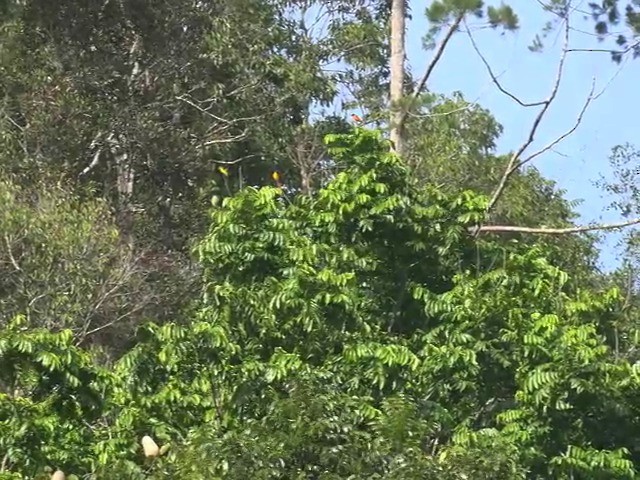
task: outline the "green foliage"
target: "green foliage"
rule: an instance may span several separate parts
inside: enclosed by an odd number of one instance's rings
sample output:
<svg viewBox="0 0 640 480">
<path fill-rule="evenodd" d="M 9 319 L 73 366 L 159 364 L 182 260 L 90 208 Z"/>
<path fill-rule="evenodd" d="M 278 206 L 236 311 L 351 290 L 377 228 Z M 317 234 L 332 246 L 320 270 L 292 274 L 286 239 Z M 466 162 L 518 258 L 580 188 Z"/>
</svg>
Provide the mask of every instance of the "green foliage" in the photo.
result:
<svg viewBox="0 0 640 480">
<path fill-rule="evenodd" d="M 42 330 L 26 330 L 24 318 L 18 317 L 0 335 L 0 383 L 2 387 L 0 395 L 0 448 L 5 456 L 5 464 L 26 475 L 35 475 L 48 465 L 53 465 L 72 468 L 88 468 L 93 449 L 94 436 L 90 426 L 99 421 L 104 409 L 104 387 L 109 384 L 109 375 L 93 366 L 94 359 L 86 352 L 74 347 L 72 333 L 68 329 L 55 334 Z"/>
<path fill-rule="evenodd" d="M 329 107 L 347 90 L 369 125 L 387 118 L 389 4 L 388 0 L 280 0 L 56 2 L 0 1 L 0 90 L 3 98 L 0 131 L 0 321 L 0 479 L 48 478 L 58 468 L 71 478 L 225 478 L 419 479 L 634 478 L 639 464 L 637 301 L 631 288 L 621 293 L 627 271 L 603 279 L 594 275 L 592 238 L 542 240 L 525 235 L 473 238 L 469 230 L 481 221 L 565 227 L 574 219 L 573 204 L 534 168 L 517 172 L 490 217 L 485 216 L 486 201 L 507 163 L 494 149 L 502 128 L 487 111 L 455 94 L 449 99 L 431 93 L 408 99 L 424 113 L 407 119 L 408 153 L 404 161 L 395 156 L 380 131 L 349 127 L 340 115 L 316 117 L 316 107 Z M 490 27 L 516 30 L 519 20 L 509 5 L 469 0 L 429 2 L 427 47 L 446 26 L 466 16 L 485 17 Z M 632 171 L 620 169 L 628 212 L 637 209 Z M 161 448 L 158 458 L 145 458 L 139 441 L 149 434 Z M 563 18 L 564 0 L 553 0 L 545 6 Z M 605 2 L 610 24 L 619 21 L 614 2 Z M 265 186 L 277 169 L 285 186 Z M 412 91 L 414 81 L 406 74 L 405 91 Z M 186 259 L 192 247 L 196 265 Z"/>
<path fill-rule="evenodd" d="M 409 140 L 407 159 L 413 175 L 425 182 L 439 185 L 443 191 L 453 195 L 469 190 L 490 196 L 506 170 L 510 155 L 495 155 L 495 142 L 504 129 L 487 110 L 466 101 L 459 92 L 449 98 L 433 95 L 422 97 L 424 115 L 412 120 L 409 125 Z M 489 224 L 560 228 L 572 226 L 576 216 L 573 210 L 578 202 L 567 201 L 554 182 L 544 178 L 537 169 L 530 167 L 516 172 L 511 176 L 508 187 L 492 211 Z M 494 242 L 483 249 L 482 263 L 489 266 L 502 261 L 506 251 L 524 251 L 534 245 L 545 245 L 547 254 L 555 264 L 572 272 L 574 281 L 590 281 L 597 256 L 593 236 L 549 236 L 542 238 L 538 236 L 518 234 L 508 235 L 502 234 L 493 238 Z"/>
<path fill-rule="evenodd" d="M 431 3 L 426 10 L 426 15 L 430 22 L 437 24 L 443 24 L 450 20 L 452 16 L 456 16 L 462 14 L 470 13 L 478 17 L 482 17 L 485 15 L 484 4 L 483 0 L 440 0 Z M 501 26 L 506 30 L 515 30 L 519 27 L 518 23 L 519 19 L 510 5 L 502 3 L 498 6 L 488 5 L 486 8 L 486 15 L 490 25 L 494 28 Z"/>
<path fill-rule="evenodd" d="M 122 255 L 118 247 L 118 231 L 108 219 L 110 215 L 103 202 L 81 202 L 72 198 L 61 187 L 45 186 L 38 192 L 23 188 L 7 180 L 0 182 L 0 228 L 3 244 L 0 280 L 0 303 L 2 320 L 4 324 L 16 314 L 24 313 L 32 326 L 44 326 L 51 329 L 64 328 L 83 329 L 82 319 L 95 320 L 90 317 L 98 312 L 91 312 L 98 301 L 99 288 L 118 275 L 117 259 Z"/>
<path fill-rule="evenodd" d="M 228 188 L 234 189 L 244 184 L 263 184 L 274 166 L 287 163 L 281 152 L 286 148 L 294 128 L 306 121 L 311 102 L 326 104 L 334 97 L 333 81 L 319 68 L 327 58 L 329 48 L 315 43 L 283 11 L 284 2 L 251 0 L 199 3 L 185 1 L 90 3 L 81 6 L 73 2 L 52 3 L 34 0 L 17 7 L 12 24 L 0 33 L 3 45 L 0 60 L 0 90 L 4 99 L 0 140 L 2 144 L 2 170 L 18 174 L 23 181 L 63 177 L 70 187 L 106 199 L 114 210 L 123 214 L 130 204 L 135 205 L 133 227 L 139 246 L 184 251 L 193 237 L 205 229 L 207 200 L 215 188 L 225 188 L 220 178 L 211 186 L 218 163 L 243 160 L 243 170 L 233 170 Z M 131 199 L 122 193 L 123 169 L 133 175 Z"/>
<path fill-rule="evenodd" d="M 448 195 L 432 185 L 422 186 L 376 131 L 357 129 L 351 133 L 327 136 L 327 154 L 344 168 L 328 185 L 311 195 L 289 198 L 282 188 L 246 188 L 211 211 L 211 229 L 195 250 L 203 267 L 205 287 L 198 316 L 183 323 L 150 324 L 137 332 L 136 345 L 108 369 L 97 365 L 94 356 L 74 345 L 72 333 L 25 329 L 20 316 L 0 337 L 1 374 L 0 447 L 7 455 L 8 470 L 26 476 L 38 475 L 46 468 L 62 468 L 69 473 L 126 478 L 376 478 L 385 479 L 452 478 L 633 478 L 638 460 L 635 444 L 640 432 L 636 403 L 640 385 L 637 367 L 613 355 L 599 329 L 600 319 L 615 320 L 622 298 L 616 289 L 600 292 L 569 288 L 569 276 L 546 259 L 544 246 L 506 253 L 503 263 L 481 271 L 473 263 L 478 251 L 466 229 L 482 219 L 486 199 L 467 192 Z M 163 455 L 152 461 L 143 459 L 138 441 L 149 434 L 163 447 Z"/>
<path fill-rule="evenodd" d="M 640 32 L 640 13 L 638 10 L 638 2 L 632 1 L 604 0 L 600 2 L 593 2 L 589 3 L 595 24 L 595 31 L 601 40 L 610 37 L 612 27 L 619 32 L 619 25 L 623 21 L 629 29 L 629 33 L 618 33 L 615 37 L 615 48 L 611 53 L 611 57 L 613 61 L 619 63 L 627 52 L 632 52 L 634 59 L 640 55 L 640 46 L 636 40 Z M 624 4 L 624 15 L 621 11 Z"/>
<path fill-rule="evenodd" d="M 3 246 L 0 252 L 0 325 L 5 325 L 16 315 L 24 315 L 29 327 L 45 327 L 52 331 L 71 329 L 77 342 L 103 346 L 107 355 L 119 350 L 125 345 L 113 343 L 113 337 L 131 334 L 140 319 L 152 315 L 159 321 L 173 314 L 177 308 L 183 308 L 189 297 L 184 294 L 194 284 L 186 268 L 182 268 L 183 284 L 173 285 L 173 279 L 167 277 L 166 266 L 149 265 L 146 256 L 133 253 L 122 243 L 120 234 L 106 202 L 79 197 L 60 185 L 40 182 L 37 188 L 25 186 L 21 187 L 14 181 L 5 180 L 0 183 L 0 240 Z M 168 264 L 174 271 L 181 267 Z"/>
</svg>

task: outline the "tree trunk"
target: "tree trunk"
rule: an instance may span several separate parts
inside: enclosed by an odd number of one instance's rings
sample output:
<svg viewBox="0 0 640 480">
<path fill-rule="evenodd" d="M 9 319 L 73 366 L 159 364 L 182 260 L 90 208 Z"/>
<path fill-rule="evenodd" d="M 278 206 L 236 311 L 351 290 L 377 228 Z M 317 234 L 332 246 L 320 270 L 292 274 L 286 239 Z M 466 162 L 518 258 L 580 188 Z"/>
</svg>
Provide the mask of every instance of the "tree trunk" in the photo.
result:
<svg viewBox="0 0 640 480">
<path fill-rule="evenodd" d="M 115 160 L 116 168 L 117 203 L 118 207 L 118 221 L 122 237 L 125 243 L 131 248 L 133 247 L 133 236 L 134 218 L 132 201 L 134 184 L 134 170 L 127 151 L 127 144 L 126 139 L 122 136 L 112 136 L 111 147 L 111 151 Z"/>
<path fill-rule="evenodd" d="M 406 0 L 392 0 L 391 9 L 391 28 L 390 45 L 391 49 L 390 68 L 390 107 L 391 112 L 390 117 L 390 138 L 394 145 L 395 152 L 399 155 L 403 154 L 404 141 L 401 102 L 403 94 L 405 51 L 405 36 Z"/>
</svg>

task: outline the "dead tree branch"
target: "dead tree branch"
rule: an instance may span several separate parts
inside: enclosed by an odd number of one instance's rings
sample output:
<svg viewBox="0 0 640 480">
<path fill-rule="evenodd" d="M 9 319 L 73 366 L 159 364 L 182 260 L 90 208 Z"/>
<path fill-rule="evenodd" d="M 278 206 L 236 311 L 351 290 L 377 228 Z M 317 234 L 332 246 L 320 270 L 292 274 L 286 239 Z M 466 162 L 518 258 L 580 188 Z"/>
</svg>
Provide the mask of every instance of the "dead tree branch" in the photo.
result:
<svg viewBox="0 0 640 480">
<path fill-rule="evenodd" d="M 123 260 L 117 271 L 110 275 L 99 288 L 96 292 L 93 304 L 86 314 L 79 332 L 76 336 L 77 340 L 77 344 L 81 344 L 90 335 L 96 332 L 113 325 L 122 319 L 146 306 L 145 302 L 139 302 L 137 306 L 130 311 L 114 320 L 107 323 L 96 328 L 91 329 L 92 323 L 97 314 L 102 308 L 104 304 L 111 301 L 118 296 L 119 292 L 126 288 L 133 276 L 140 273 L 139 263 L 142 255 L 134 256 L 130 253 Z"/>
<path fill-rule="evenodd" d="M 537 131 L 545 115 L 556 98 L 563 75 L 565 62 L 569 43 L 569 20 L 565 18 L 564 41 L 561 55 L 552 89 L 548 97 L 540 104 L 542 107 L 535 118 L 529 131 L 528 137 L 512 155 L 500 180 L 490 199 L 489 203 L 487 207 L 487 212 L 490 212 L 501 197 L 507 185 L 508 181 L 515 171 L 522 155 L 529 146 L 534 142 Z M 467 32 L 471 35 L 468 29 Z"/>
<path fill-rule="evenodd" d="M 608 53 L 612 55 L 616 55 L 621 57 L 636 49 L 640 46 L 640 38 L 638 40 L 630 44 L 624 49 L 620 50 L 612 49 L 583 48 L 573 48 L 568 50 L 568 52 L 574 52 L 597 53 Z"/>
<path fill-rule="evenodd" d="M 524 102 L 519 97 L 508 90 L 501 84 L 486 58 L 480 50 L 469 28 L 465 22 L 465 29 L 473 48 L 483 63 L 488 72 L 493 83 L 498 89 L 502 93 L 510 98 L 522 107 L 533 107 L 545 105 L 545 100 L 534 102 Z"/>
<path fill-rule="evenodd" d="M 147 305 L 141 304 L 143 305 L 138 305 L 130 310 L 119 316 L 113 320 L 94 328 L 83 333 L 81 337 L 76 341 L 76 345 L 80 345 L 90 336 L 113 326 L 117 324 L 126 318 L 142 310 Z"/>
<path fill-rule="evenodd" d="M 321 170 L 323 161 L 326 155 L 326 149 L 323 144 L 322 137 L 316 128 L 307 124 L 296 133 L 293 145 L 288 148 L 288 153 L 293 165 L 297 167 L 301 181 L 301 192 L 304 194 L 310 194 L 314 179 Z"/>
<path fill-rule="evenodd" d="M 4 118 L 14 127 L 20 132 L 22 138 L 18 141 L 21 147 L 25 156 L 29 156 L 29 152 L 26 141 L 25 136 L 26 138 L 28 123 L 26 127 L 21 125 L 8 114 L 3 109 L 1 113 Z"/>
<path fill-rule="evenodd" d="M 483 233 L 505 233 L 509 232 L 516 233 L 545 234 L 543 235 L 559 235 L 613 230 L 624 228 L 631 226 L 640 224 L 640 218 L 636 218 L 628 221 L 606 224 L 599 224 L 560 228 L 529 227 L 519 226 L 497 225 L 484 225 L 471 229 L 472 233 L 476 234 Z"/>
<path fill-rule="evenodd" d="M 192 100 L 183 95 L 175 97 L 176 99 L 181 101 L 191 106 L 199 111 L 204 114 L 222 123 L 229 125 L 236 124 L 243 121 L 252 121 L 256 120 L 260 118 L 260 116 L 243 117 L 231 120 L 221 117 L 212 113 L 210 110 L 211 107 L 204 108 L 199 105 Z"/>
<path fill-rule="evenodd" d="M 249 154 L 230 161 L 216 160 L 213 161 L 214 163 L 222 165 L 234 165 L 259 156 L 258 154 Z"/>
<path fill-rule="evenodd" d="M 573 125 L 565 132 L 538 150 L 522 159 L 517 159 L 516 163 L 511 168 L 509 175 L 513 174 L 521 167 L 533 160 L 537 157 L 551 150 L 565 139 L 575 132 L 581 123 L 590 104 L 602 94 L 604 90 L 600 91 L 599 93 L 594 95 L 595 83 L 595 77 L 592 82 L 591 90 L 580 111 Z"/>
<path fill-rule="evenodd" d="M 575 51 L 568 48 L 570 29 L 568 18 L 564 17 L 564 43 L 554 82 L 549 97 L 539 102 L 525 102 L 509 91 L 501 85 L 486 59 L 479 49 L 467 26 L 466 30 L 474 49 L 481 59 L 497 89 L 523 107 L 542 107 L 534 119 L 526 139 L 511 156 L 497 186 L 491 196 L 486 211 L 489 215 L 504 192 L 510 177 L 522 167 L 541 155 L 552 150 L 557 145 L 575 132 L 581 123 L 587 110 L 591 103 L 602 95 L 617 74 L 613 76 L 599 92 L 595 94 L 595 78 L 593 79 L 590 91 L 572 126 L 566 131 L 536 151 L 524 157 L 524 153 L 532 144 L 538 129 L 549 108 L 556 98 L 563 75 L 565 61 L 568 52 Z M 549 235 L 557 235 L 583 233 L 587 232 L 613 230 L 640 224 L 640 218 L 631 220 L 608 224 L 596 224 L 561 228 L 531 227 L 508 225 L 478 225 L 471 229 L 472 234 L 476 236 L 483 233 L 523 233 Z"/>
<path fill-rule="evenodd" d="M 8 236 L 5 233 L 4 237 L 5 243 L 7 250 L 8 256 L 11 263 L 15 270 L 18 272 L 22 271 L 22 270 L 15 258 L 12 251 L 12 246 Z"/>
<path fill-rule="evenodd" d="M 215 120 L 215 123 L 208 129 L 207 136 L 211 136 L 216 137 L 211 139 L 203 141 L 200 148 L 218 144 L 225 144 L 237 142 L 246 138 L 249 133 L 248 127 L 244 127 L 239 133 L 226 133 L 233 128 L 239 127 L 240 124 L 257 120 L 260 116 L 243 117 L 230 120 L 219 116 L 210 111 L 213 105 L 213 99 L 208 99 L 200 103 L 209 103 L 208 107 L 203 107 L 193 100 L 183 95 L 174 98 L 189 105 L 205 115 Z"/>
<path fill-rule="evenodd" d="M 88 166 L 86 167 L 80 172 L 79 177 L 83 177 L 89 173 L 99 162 L 102 151 L 102 147 L 98 145 L 99 141 L 103 134 L 102 132 L 98 132 L 92 141 L 89 147 L 89 150 L 94 152 L 92 159 Z M 107 140 L 109 143 L 113 138 L 113 134 L 111 134 Z"/>
<path fill-rule="evenodd" d="M 203 146 L 209 146 L 219 144 L 233 143 L 242 140 L 246 138 L 248 134 L 248 130 L 244 129 L 241 133 L 224 138 L 218 138 L 206 141 L 203 144 Z"/>
<path fill-rule="evenodd" d="M 411 100 L 416 100 L 423 91 L 427 82 L 441 58 L 449 42 L 457 30 L 464 19 L 465 15 L 464 13 L 460 13 L 449 27 L 442 41 L 437 47 L 433 56 L 419 82 L 415 86 L 411 96 Z M 405 123 L 408 114 L 408 110 L 403 110 L 398 120 L 400 129 L 402 129 Z"/>
</svg>

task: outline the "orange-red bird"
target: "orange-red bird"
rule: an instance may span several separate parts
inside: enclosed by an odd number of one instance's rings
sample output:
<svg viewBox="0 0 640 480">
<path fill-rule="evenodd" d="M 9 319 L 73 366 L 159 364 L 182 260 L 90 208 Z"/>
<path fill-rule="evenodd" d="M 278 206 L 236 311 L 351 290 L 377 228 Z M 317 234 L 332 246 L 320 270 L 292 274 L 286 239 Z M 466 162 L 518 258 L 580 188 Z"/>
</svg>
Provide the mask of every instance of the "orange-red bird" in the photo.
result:
<svg viewBox="0 0 640 480">
<path fill-rule="evenodd" d="M 351 116 L 352 120 L 356 123 L 362 123 L 363 121 L 361 117 L 354 113 L 352 113 Z"/>
</svg>

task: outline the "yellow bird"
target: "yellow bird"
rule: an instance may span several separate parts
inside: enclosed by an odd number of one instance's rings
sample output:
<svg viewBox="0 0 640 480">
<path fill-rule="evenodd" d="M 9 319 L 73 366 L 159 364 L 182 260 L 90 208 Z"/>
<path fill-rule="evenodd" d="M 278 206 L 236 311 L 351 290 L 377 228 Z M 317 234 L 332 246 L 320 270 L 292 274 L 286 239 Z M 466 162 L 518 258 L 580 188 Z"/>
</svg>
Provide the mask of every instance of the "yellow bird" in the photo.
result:
<svg viewBox="0 0 640 480">
<path fill-rule="evenodd" d="M 222 166 L 219 166 L 217 170 L 224 176 L 227 177 L 229 176 L 229 172 L 227 168 Z"/>
<path fill-rule="evenodd" d="M 282 187 L 281 178 L 279 172 L 275 171 L 274 171 L 271 176 L 274 181 L 278 187 Z"/>
</svg>

